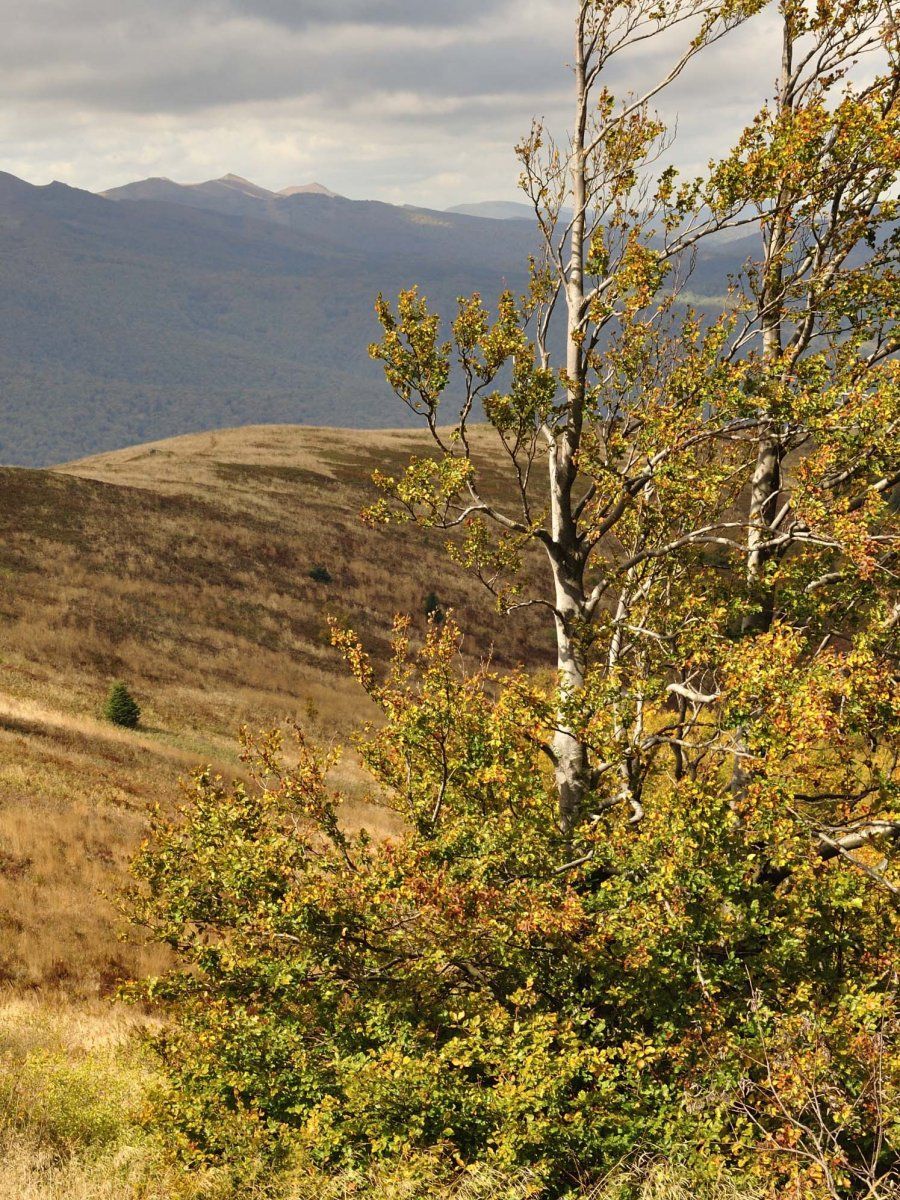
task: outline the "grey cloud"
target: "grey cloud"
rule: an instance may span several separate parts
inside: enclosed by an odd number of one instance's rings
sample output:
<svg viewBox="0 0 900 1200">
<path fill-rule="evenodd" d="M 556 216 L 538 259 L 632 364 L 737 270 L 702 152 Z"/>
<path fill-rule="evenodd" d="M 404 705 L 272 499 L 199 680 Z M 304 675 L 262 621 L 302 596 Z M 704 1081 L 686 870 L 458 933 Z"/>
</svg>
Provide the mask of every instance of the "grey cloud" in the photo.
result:
<svg viewBox="0 0 900 1200">
<path fill-rule="evenodd" d="M 221 6 L 242 14 L 276 22 L 290 28 L 303 28 L 316 24 L 340 25 L 356 22 L 383 26 L 392 25 L 411 27 L 453 27 L 464 21 L 481 18 L 489 12 L 504 10 L 509 0 L 440 0 L 436 3 L 426 0 L 344 0 L 340 4 L 330 0 L 218 0 Z"/>
<path fill-rule="evenodd" d="M 510 149 L 536 112 L 560 124 L 566 119 L 568 78 L 571 0 L 59 0 L 0 0 L 4 37 L 0 43 L 0 144 L 6 148 L 0 166 L 41 181 L 54 173 L 86 187 L 109 186 L 146 173 L 196 179 L 232 170 L 273 186 L 316 176 L 347 194 L 435 204 L 514 194 L 517 171 Z M 664 114 L 680 120 L 679 158 L 696 165 L 723 147 L 769 85 L 757 27 L 734 35 L 693 68 L 661 104 Z M 624 91 L 658 66 L 659 58 L 642 54 L 638 63 L 621 63 L 611 81 Z"/>
<path fill-rule="evenodd" d="M 118 111 L 183 111 L 319 94 L 337 103 L 364 93 L 416 90 L 427 96 L 460 97 L 528 90 L 538 94 L 561 78 L 562 40 L 558 55 L 548 54 L 547 44 L 515 29 L 488 42 L 462 37 L 430 44 L 427 37 L 409 38 L 437 24 L 458 30 L 476 5 L 469 0 L 437 5 L 401 0 L 368 0 L 335 5 L 316 0 L 294 5 L 284 0 L 201 0 L 177 7 L 172 0 L 132 1 L 125 11 L 102 0 L 78 0 L 60 7 L 56 0 L 39 0 L 36 6 L 12 20 L 10 34 L 0 45 L 0 92 L 9 98 L 42 97 Z M 355 13 L 368 13 L 373 20 L 384 9 L 386 21 L 376 23 L 378 37 L 353 23 Z M 413 22 L 418 9 L 442 12 L 442 19 Z M 282 9 L 295 17 L 286 30 L 273 23 Z M 260 18 L 262 25 L 247 28 L 240 17 Z M 481 0 L 477 6 L 482 15 L 491 8 Z M 174 20 L 176 6 L 182 19 Z"/>
<path fill-rule="evenodd" d="M 339 106 L 361 96 L 376 97 L 371 115 L 378 116 L 377 95 L 387 92 L 414 92 L 426 99 L 501 96 L 511 93 L 541 95 L 566 83 L 558 59 L 549 58 L 544 47 L 510 38 L 499 55 L 496 46 L 483 44 L 411 48 L 389 44 L 374 48 L 361 37 L 348 35 L 339 53 L 317 46 L 314 37 L 294 45 L 263 44 L 250 56 L 236 30 L 234 37 L 216 37 L 204 50 L 202 37 L 159 46 L 159 53 L 139 55 L 113 43 L 98 51 L 91 66 L 47 76 L 34 72 L 24 78 L 13 68 L 4 71 L 0 91 L 10 97 L 26 94 L 73 101 L 100 109 L 139 112 L 159 111 L 174 112 L 318 95 Z"/>
</svg>

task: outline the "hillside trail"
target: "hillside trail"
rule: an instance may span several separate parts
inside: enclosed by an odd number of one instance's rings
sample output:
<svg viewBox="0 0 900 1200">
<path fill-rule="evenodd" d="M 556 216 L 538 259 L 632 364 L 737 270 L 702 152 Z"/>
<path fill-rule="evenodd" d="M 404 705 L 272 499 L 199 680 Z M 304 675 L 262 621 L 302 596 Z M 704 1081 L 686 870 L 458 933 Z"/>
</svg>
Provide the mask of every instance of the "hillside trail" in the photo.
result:
<svg viewBox="0 0 900 1200">
<path fill-rule="evenodd" d="M 161 772 L 176 768 L 171 774 L 173 783 L 207 767 L 227 780 L 252 785 L 252 776 L 237 758 L 237 743 L 223 738 L 221 747 L 208 746 L 192 750 L 163 741 L 167 731 L 144 732 L 119 728 L 101 719 L 83 715 L 75 715 L 0 691 L 0 733 L 74 739 L 96 752 L 100 743 L 108 758 L 119 748 L 128 756 L 142 753 L 157 761 Z M 344 756 L 333 773 L 333 782 L 343 795 L 340 811 L 341 825 L 351 834 L 365 827 L 373 836 L 390 837 L 399 835 L 404 825 L 400 818 L 373 801 L 366 786 L 369 782 L 355 753 L 351 751 Z M 296 754 L 288 741 L 283 756 L 288 766 L 296 762 Z M 211 741 L 210 735 L 204 735 L 204 741 Z"/>
<path fill-rule="evenodd" d="M 102 741 L 107 747 L 120 746 L 130 751 L 141 751 L 192 771 L 200 764 L 213 766 L 223 774 L 231 776 L 244 774 L 238 770 L 233 754 L 229 757 L 223 746 L 220 758 L 211 760 L 200 751 L 184 749 L 162 740 L 165 733 L 123 729 L 97 718 L 82 715 L 78 716 L 0 691 L 0 728 L 13 732 L 38 733 L 53 735 L 67 735 L 96 744 Z"/>
</svg>

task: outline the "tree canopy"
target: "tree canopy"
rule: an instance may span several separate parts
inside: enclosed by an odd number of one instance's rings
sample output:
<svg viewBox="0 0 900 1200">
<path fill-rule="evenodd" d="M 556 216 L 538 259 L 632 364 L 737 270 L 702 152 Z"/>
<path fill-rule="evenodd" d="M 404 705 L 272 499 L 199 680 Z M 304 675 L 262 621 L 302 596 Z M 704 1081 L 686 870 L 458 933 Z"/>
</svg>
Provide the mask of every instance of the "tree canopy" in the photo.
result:
<svg viewBox="0 0 900 1200">
<path fill-rule="evenodd" d="M 662 165 L 671 139 L 650 105 L 693 59 L 761 4 L 575 2 L 575 118 L 564 145 L 537 123 L 519 147 L 523 179 L 545 243 L 526 297 L 504 294 L 494 315 L 478 295 L 461 299 L 449 339 L 417 290 L 377 304 L 384 337 L 373 349 L 394 389 L 431 430 L 436 450 L 393 478 L 382 474 L 369 521 L 410 520 L 448 532 L 448 551 L 477 574 L 511 617 L 524 604 L 545 609 L 557 635 L 557 674 L 464 672 L 455 622 L 432 623 L 423 649 L 399 620 L 392 670 L 382 679 L 352 631 L 333 634 L 383 719 L 362 732 L 357 747 L 371 779 L 371 800 L 400 814 L 402 832 L 383 841 L 344 832 L 324 757 L 300 737 L 291 766 L 276 734 L 246 745 L 254 788 L 198 775 L 179 820 L 160 819 L 137 867 L 133 912 L 179 955 L 179 969 L 150 988 L 178 1017 L 164 1042 L 175 1085 L 167 1110 L 190 1155 L 233 1157 L 236 1131 L 330 1171 L 426 1162 L 438 1173 L 487 1162 L 559 1197 L 641 1149 L 690 1161 L 698 1179 L 728 1167 L 766 1196 L 887 1196 L 900 1161 L 896 995 L 898 781 L 897 590 L 898 375 L 896 186 L 899 166 L 897 31 L 888 4 L 781 3 L 776 92 L 730 153 L 693 181 Z M 717 321 L 702 321 L 687 301 L 692 250 L 699 241 L 745 225 L 760 230 L 760 256 L 746 265 Z M 604 83 L 609 62 L 652 37 L 673 44 L 683 47 L 644 95 L 614 99 Z M 533 551 L 549 566 L 547 588 L 534 585 Z M 565 324 L 564 360 L 554 361 L 556 316 Z M 496 445 L 491 459 L 478 431 L 484 418 Z"/>
</svg>

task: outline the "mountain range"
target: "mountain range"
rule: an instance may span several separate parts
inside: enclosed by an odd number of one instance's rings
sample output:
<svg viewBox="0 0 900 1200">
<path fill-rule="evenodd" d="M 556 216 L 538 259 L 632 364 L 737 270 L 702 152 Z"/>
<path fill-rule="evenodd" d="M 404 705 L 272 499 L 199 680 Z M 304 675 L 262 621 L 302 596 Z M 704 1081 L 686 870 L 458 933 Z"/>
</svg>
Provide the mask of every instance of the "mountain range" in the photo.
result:
<svg viewBox="0 0 900 1200">
<path fill-rule="evenodd" d="M 346 199 L 318 183 L 273 192 L 233 175 L 191 186 L 153 178 L 96 194 L 57 183 L 39 187 L 0 172 L 0 463 L 39 466 L 163 437 L 226 426 L 283 422 L 363 428 L 402 426 L 413 419 L 389 392 L 366 347 L 379 334 L 372 307 L 376 296 L 418 284 L 436 310 L 452 315 L 457 297 L 477 290 L 490 300 L 505 287 L 525 287 L 528 255 L 536 249 L 536 233 L 517 205 L 475 205 L 451 212 Z M 740 243 L 721 243 L 703 252 L 691 286 L 702 295 L 714 295 L 746 253 Z"/>
<path fill-rule="evenodd" d="M 271 191 L 233 173 L 220 178 L 196 184 L 183 185 L 162 177 L 152 177 L 99 193 L 105 198 L 118 201 L 162 201 L 234 215 L 262 218 L 290 226 L 292 205 L 280 203 L 298 196 L 322 196 L 332 199 L 344 199 L 323 185 L 315 182 L 304 185 L 287 187 L 277 192 Z"/>
</svg>

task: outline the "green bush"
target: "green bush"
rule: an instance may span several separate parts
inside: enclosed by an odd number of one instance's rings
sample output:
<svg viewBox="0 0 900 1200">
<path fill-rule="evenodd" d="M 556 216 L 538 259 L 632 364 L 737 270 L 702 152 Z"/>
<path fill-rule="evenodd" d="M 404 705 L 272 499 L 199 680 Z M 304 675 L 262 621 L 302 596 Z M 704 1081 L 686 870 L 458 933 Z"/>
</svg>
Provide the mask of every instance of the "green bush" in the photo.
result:
<svg viewBox="0 0 900 1200">
<path fill-rule="evenodd" d="M 436 592 L 432 589 L 427 595 L 424 602 L 424 612 L 426 616 L 437 624 L 441 624 L 445 619 L 445 613 Z"/>
<path fill-rule="evenodd" d="M 118 681 L 111 686 L 103 711 L 106 718 L 113 723 L 119 726 L 131 729 L 136 728 L 140 720 L 141 710 L 124 682 Z"/>
<path fill-rule="evenodd" d="M 12 1080 L 4 1078 L 0 1084 L 0 1128 L 17 1123 L 25 1127 L 44 1145 L 61 1152 L 109 1147 L 120 1139 L 130 1117 L 133 1127 L 134 1113 L 128 1113 L 127 1107 L 133 1100 L 133 1080 L 120 1066 L 114 1056 L 98 1054 L 73 1061 L 62 1054 L 36 1051 L 21 1064 L 12 1089 Z M 28 1099 L 27 1110 L 23 1104 L 17 1110 L 15 1100 Z"/>
<path fill-rule="evenodd" d="M 581 1180 L 601 1178 L 643 1146 L 672 1161 L 685 1160 L 698 1194 L 723 1171 L 754 1176 L 765 1195 L 824 1197 L 811 1136 L 809 1112 L 821 1113 L 830 1157 L 850 1179 L 868 1154 L 883 1172 L 900 1152 L 900 1128 L 885 1121 L 900 1090 L 900 1057 L 884 1034 L 891 1017 L 896 912 L 862 870 L 813 856 L 805 827 L 777 804 L 795 766 L 774 756 L 736 820 L 721 765 L 712 759 L 677 781 L 664 769 L 646 783 L 643 821 L 599 802 L 572 846 L 556 820 L 554 785 L 540 745 L 554 702 L 525 676 L 458 675 L 459 635 L 450 621 L 430 629 L 421 655 L 410 663 L 403 628 L 386 683 L 351 636 L 337 636 L 356 674 L 386 716 L 359 741 L 362 759 L 406 832 L 387 841 L 344 835 L 326 776 L 329 763 L 301 739 L 286 766 L 277 734 L 245 750 L 257 788 L 200 773 L 179 819 L 156 818 L 152 839 L 137 860 L 133 917 L 178 954 L 179 967 L 148 990 L 168 1012 L 162 1059 L 172 1084 L 163 1118 L 189 1158 L 225 1162 L 268 1143 L 276 1159 L 304 1153 L 324 1172 L 390 1170 L 429 1154 L 448 1172 L 483 1165 L 502 1173 L 527 1171 L 544 1197 L 569 1195 Z M 760 872 L 761 848 L 771 837 L 774 819 L 781 842 L 778 876 Z M 847 1186 L 846 1195 L 879 1195 Z"/>
<path fill-rule="evenodd" d="M 324 565 L 316 564 L 309 572 L 309 577 L 315 582 L 327 584 L 332 583 L 332 575 Z"/>
</svg>

